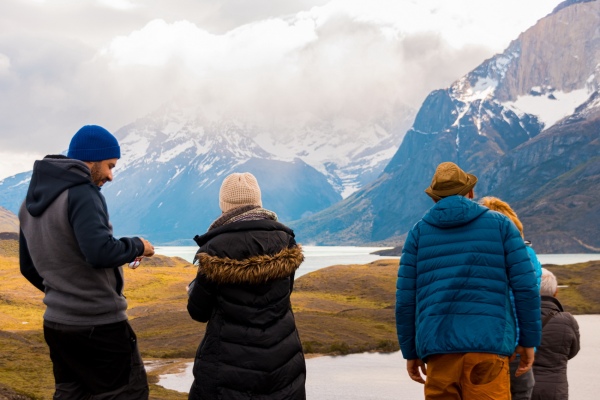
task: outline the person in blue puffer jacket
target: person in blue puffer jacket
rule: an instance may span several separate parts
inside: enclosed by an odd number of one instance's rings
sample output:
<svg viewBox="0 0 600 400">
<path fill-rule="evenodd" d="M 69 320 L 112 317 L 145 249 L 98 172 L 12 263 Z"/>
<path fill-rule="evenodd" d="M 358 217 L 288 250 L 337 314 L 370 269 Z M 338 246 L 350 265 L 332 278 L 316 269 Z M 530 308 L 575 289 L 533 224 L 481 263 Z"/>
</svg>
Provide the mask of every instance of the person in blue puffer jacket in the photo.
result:
<svg viewBox="0 0 600 400">
<path fill-rule="evenodd" d="M 396 301 L 396 322 L 399 343 L 410 378 L 425 385 L 425 399 L 506 399 L 510 398 L 509 379 L 509 357 L 519 354 L 521 358 L 515 375 L 519 376 L 530 370 L 533 363 L 534 349 L 541 342 L 540 300 L 534 269 L 519 231 L 505 215 L 493 212 L 473 201 L 476 176 L 466 173 L 454 163 L 446 162 L 438 166 L 430 186 L 425 191 L 436 203 L 410 231 L 404 245 L 398 273 Z M 514 295 L 514 312 L 510 296 L 511 290 Z"/>
<path fill-rule="evenodd" d="M 520 362 L 520 357 L 517 357 L 510 362 L 510 382 L 511 400 L 530 400 L 532 395 L 535 383 L 533 368 L 526 373 L 518 377 L 514 376 Z M 523 226 L 515 211 L 511 208 L 509 204 L 496 197 L 486 196 L 479 203 L 491 210 L 500 213 L 510 218 L 520 232 L 521 237 L 525 238 L 524 233 Z M 542 267 L 535 252 L 531 246 L 531 242 L 524 239 L 528 253 L 536 274 L 538 288 L 540 287 L 542 272 Z M 514 297 L 511 291 L 511 301 L 514 307 Z M 517 338 L 518 336 L 518 328 L 517 330 Z"/>
</svg>

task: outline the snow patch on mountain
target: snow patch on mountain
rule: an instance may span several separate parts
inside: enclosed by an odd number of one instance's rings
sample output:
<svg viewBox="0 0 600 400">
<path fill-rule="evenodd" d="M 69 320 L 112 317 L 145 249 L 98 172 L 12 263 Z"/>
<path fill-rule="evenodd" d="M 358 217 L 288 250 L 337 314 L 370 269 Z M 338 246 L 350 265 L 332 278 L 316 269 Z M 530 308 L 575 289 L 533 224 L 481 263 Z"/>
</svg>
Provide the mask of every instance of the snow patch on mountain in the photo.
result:
<svg viewBox="0 0 600 400">
<path fill-rule="evenodd" d="M 490 77 L 480 77 L 473 86 L 467 84 L 467 79 L 466 77 L 457 82 L 456 89 L 454 92 L 456 99 L 466 103 L 470 103 L 477 100 L 483 100 L 492 97 L 498 85 L 498 81 Z"/>
<path fill-rule="evenodd" d="M 542 95 L 538 94 L 544 90 L 540 87 L 533 87 L 530 95 L 518 96 L 517 100 L 502 103 L 502 105 L 512 110 L 519 115 L 528 114 L 535 115 L 544 125 L 544 130 L 548 129 L 562 119 L 574 113 L 575 109 L 589 99 L 590 93 L 587 87 L 569 92 L 555 91 Z"/>
<path fill-rule="evenodd" d="M 145 135 L 134 131 L 126 136 L 124 139 L 120 140 L 121 156 L 119 163 L 120 169 L 124 169 L 140 158 L 145 157 L 150 146 L 150 139 Z"/>
<path fill-rule="evenodd" d="M 155 160 L 158 162 L 165 163 L 170 161 L 185 151 L 195 146 L 193 141 L 184 141 L 184 142 L 162 152 L 160 156 Z"/>
<path fill-rule="evenodd" d="M 256 142 L 276 159 L 289 162 L 295 159 L 300 159 L 326 176 L 328 180 L 344 198 L 361 188 L 366 182 L 365 177 L 371 174 L 378 175 L 395 153 L 406 130 L 409 126 L 408 122 L 397 129 L 391 128 L 379 122 L 374 122 L 367 124 L 348 119 L 338 119 L 333 121 L 313 123 L 297 128 L 293 128 L 281 133 L 270 131 L 262 131 L 253 137 Z"/>
</svg>

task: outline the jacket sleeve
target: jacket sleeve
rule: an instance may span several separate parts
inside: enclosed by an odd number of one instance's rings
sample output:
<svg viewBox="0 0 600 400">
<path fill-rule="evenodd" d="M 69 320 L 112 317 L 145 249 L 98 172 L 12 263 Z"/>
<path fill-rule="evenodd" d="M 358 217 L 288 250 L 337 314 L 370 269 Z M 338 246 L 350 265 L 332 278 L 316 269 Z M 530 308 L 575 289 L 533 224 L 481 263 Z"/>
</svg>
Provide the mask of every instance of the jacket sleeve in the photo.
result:
<svg viewBox="0 0 600 400">
<path fill-rule="evenodd" d="M 502 225 L 506 260 L 507 276 L 513 292 L 519 330 L 519 335 L 518 344 L 524 347 L 539 347 L 541 340 L 541 314 L 539 289 L 535 270 L 519 231 L 507 218 Z"/>
<path fill-rule="evenodd" d="M 531 246 L 527 245 L 526 248 L 531 261 L 535 271 L 537 281 L 538 291 L 539 289 L 541 284 L 542 266 L 534 250 Z"/>
<path fill-rule="evenodd" d="M 20 229 L 19 240 L 19 254 L 20 270 L 22 275 L 31 283 L 37 288 L 43 292 L 45 292 L 45 287 L 43 284 L 43 278 L 39 274 L 36 269 L 32 259 L 30 255 L 25 237 Z"/>
<path fill-rule="evenodd" d="M 409 232 L 403 248 L 398 273 L 396 299 L 396 324 L 398 339 L 403 357 L 410 360 L 419 358 L 417 354 L 415 341 L 416 335 L 416 281 L 417 241 L 415 237 L 415 228 Z"/>
<path fill-rule="evenodd" d="M 192 319 L 201 322 L 206 322 L 210 319 L 216 300 L 216 295 L 215 284 L 207 279 L 203 273 L 199 272 L 191 287 L 189 294 L 187 308 L 188 312 Z"/>
<path fill-rule="evenodd" d="M 95 268 L 115 268 L 132 261 L 138 256 L 143 255 L 144 247 L 142 242 L 138 237 L 116 239 L 113 235 L 104 198 L 98 190 L 90 185 L 80 185 L 69 189 L 68 208 L 69 219 L 80 249 L 87 262 Z"/>
<path fill-rule="evenodd" d="M 580 337 L 579 328 L 578 324 L 576 320 L 573 316 L 569 314 L 570 320 L 571 321 L 570 328 L 572 329 L 573 335 L 571 344 L 568 356 L 568 359 L 571 359 L 577 355 L 580 349 Z"/>
</svg>

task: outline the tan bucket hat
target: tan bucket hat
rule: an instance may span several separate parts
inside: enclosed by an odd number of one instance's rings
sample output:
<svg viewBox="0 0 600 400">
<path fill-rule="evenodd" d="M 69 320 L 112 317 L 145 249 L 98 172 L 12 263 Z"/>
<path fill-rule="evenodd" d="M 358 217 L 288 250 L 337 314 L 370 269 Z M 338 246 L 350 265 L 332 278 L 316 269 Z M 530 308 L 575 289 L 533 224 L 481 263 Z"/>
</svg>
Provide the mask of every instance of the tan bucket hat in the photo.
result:
<svg viewBox="0 0 600 400">
<path fill-rule="evenodd" d="M 453 195 L 467 195 L 477 182 L 477 177 L 474 175 L 466 173 L 455 164 L 451 162 L 442 162 L 437 168 L 430 185 L 425 191 L 432 199 L 438 201 L 445 197 Z"/>
</svg>

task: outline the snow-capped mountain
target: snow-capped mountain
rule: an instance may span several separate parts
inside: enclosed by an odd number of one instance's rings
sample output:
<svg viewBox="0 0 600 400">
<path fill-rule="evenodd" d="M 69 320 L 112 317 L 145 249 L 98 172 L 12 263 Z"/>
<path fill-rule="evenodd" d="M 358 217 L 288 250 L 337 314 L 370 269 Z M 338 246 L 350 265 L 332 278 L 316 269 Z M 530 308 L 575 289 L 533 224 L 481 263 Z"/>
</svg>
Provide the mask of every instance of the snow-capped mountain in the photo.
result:
<svg viewBox="0 0 600 400">
<path fill-rule="evenodd" d="M 173 103 L 120 129 L 115 134 L 120 142 L 122 156 L 114 172 L 114 180 L 102 188 L 117 235 L 142 235 L 160 243 L 170 243 L 190 238 L 206 229 L 212 220 L 219 216 L 218 195 L 220 185 L 225 176 L 233 172 L 249 171 L 256 175 L 262 190 L 263 205 L 277 212 L 281 220 L 288 221 L 308 216 L 337 202 L 379 174 L 400 143 L 405 121 L 410 120 L 410 110 L 398 116 L 398 121 L 383 118 L 369 124 L 360 124 L 355 121 L 308 123 L 304 126 L 294 125 L 273 131 L 242 121 L 205 117 L 200 109 Z M 25 193 L 32 173 L 28 172 L 0 181 L 0 204 L 16 213 Z"/>
<path fill-rule="evenodd" d="M 323 174 L 331 185 L 342 197 L 346 197 L 377 177 L 398 148 L 407 129 L 414 116 L 414 111 L 408 108 L 395 108 L 393 117 L 385 116 L 367 123 L 347 119 L 323 120 L 316 121 L 309 119 L 289 123 L 283 126 L 271 127 L 260 126 L 246 122 L 211 118 L 205 118 L 201 109 L 171 103 L 163 109 L 118 131 L 117 135 L 125 151 L 120 162 L 122 172 L 137 162 L 151 162 L 168 163 L 180 154 L 191 152 L 199 156 L 217 147 L 227 153 L 219 157 L 229 159 L 233 164 L 253 157 L 290 162 L 301 160 Z M 154 140 L 160 142 L 160 152 L 149 151 Z M 203 164 L 206 171 L 211 168 L 210 162 Z"/>
<path fill-rule="evenodd" d="M 398 148 L 406 130 L 414 116 L 414 111 L 404 108 L 395 111 L 396 118 L 388 117 L 366 124 L 353 120 L 320 121 L 298 126 L 289 126 L 282 135 L 272 131 L 261 132 L 254 137 L 259 144 L 279 159 L 288 161 L 298 157 L 325 175 L 336 191 L 345 198 L 368 183 L 377 178 Z"/>
<path fill-rule="evenodd" d="M 263 205 L 276 211 L 282 221 L 296 219 L 323 209 L 340 200 L 341 196 L 329 184 L 326 177 L 300 159 L 281 161 L 265 150 L 252 139 L 250 129 L 240 122 L 207 122 L 189 110 L 170 107 L 122 128 L 116 134 L 121 144 L 123 151 L 114 180 L 103 191 L 109 205 L 114 223 L 125 234 L 131 235 L 136 234 L 143 235 L 162 243 L 192 238 L 195 234 L 202 233 L 219 214 L 218 195 L 222 180 L 232 172 L 249 171 L 257 177 L 262 191 Z"/>
<path fill-rule="evenodd" d="M 530 240 L 541 244 L 539 250 L 550 252 L 574 252 L 600 248 L 597 224 L 590 222 L 589 216 L 600 214 L 600 208 L 593 199 L 599 188 L 598 177 L 600 173 L 598 130 L 600 115 L 599 89 L 600 75 L 600 1 L 571 1 L 565 2 L 510 44 L 506 51 L 491 58 L 447 88 L 434 91 L 427 97 L 397 152 L 378 179 L 331 208 L 291 224 L 304 241 L 326 244 L 345 242 L 349 244 L 378 243 L 401 244 L 403 236 L 433 203 L 422 191 L 428 186 L 437 164 L 451 160 L 479 177 L 476 195 L 496 195 L 512 203 L 526 222 Z M 566 194 L 581 175 L 590 184 L 577 186 L 580 210 L 578 214 L 570 211 L 572 199 Z"/>
</svg>

